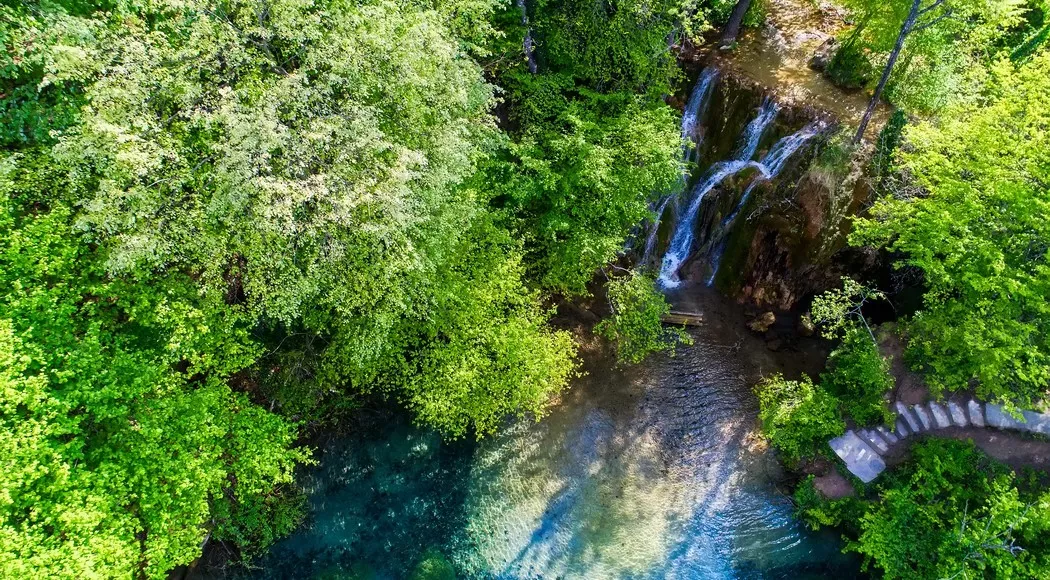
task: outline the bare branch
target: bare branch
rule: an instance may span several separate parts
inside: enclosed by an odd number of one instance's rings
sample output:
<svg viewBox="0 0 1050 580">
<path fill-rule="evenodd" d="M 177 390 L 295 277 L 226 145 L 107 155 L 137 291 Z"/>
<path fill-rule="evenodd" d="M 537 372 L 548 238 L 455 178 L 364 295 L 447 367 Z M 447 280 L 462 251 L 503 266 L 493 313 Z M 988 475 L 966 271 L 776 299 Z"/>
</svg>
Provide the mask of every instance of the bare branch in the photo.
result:
<svg viewBox="0 0 1050 580">
<path fill-rule="evenodd" d="M 928 13 L 943 4 L 947 0 L 935 0 L 934 2 L 925 8 L 920 9 L 917 13 L 918 17 Z"/>
<path fill-rule="evenodd" d="M 950 8 L 943 13 L 935 18 L 925 23 L 919 24 L 912 28 L 912 32 L 919 32 L 929 28 L 944 20 L 952 17 L 954 13 Z"/>
</svg>

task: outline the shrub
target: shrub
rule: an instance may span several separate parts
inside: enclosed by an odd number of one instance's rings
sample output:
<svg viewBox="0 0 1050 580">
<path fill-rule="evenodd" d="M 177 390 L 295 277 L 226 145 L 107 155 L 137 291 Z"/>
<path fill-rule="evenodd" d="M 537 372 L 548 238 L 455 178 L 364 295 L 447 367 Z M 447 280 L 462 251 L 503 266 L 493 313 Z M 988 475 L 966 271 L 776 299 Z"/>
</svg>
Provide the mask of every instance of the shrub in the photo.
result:
<svg viewBox="0 0 1050 580">
<path fill-rule="evenodd" d="M 840 346 L 830 354 L 828 361 L 828 370 L 821 375 L 820 385 L 841 399 L 844 412 L 859 424 L 868 425 L 879 422 L 888 423 L 892 421 L 893 415 L 886 406 L 884 396 L 894 385 L 894 381 L 889 372 L 889 362 L 883 358 L 865 330 L 854 324 L 847 329 L 844 340 Z"/>
<path fill-rule="evenodd" d="M 763 380 L 755 389 L 759 399 L 761 428 L 771 445 L 781 452 L 787 460 L 794 461 L 813 453 L 829 439 L 844 432 L 845 426 L 838 414 L 839 400 L 819 386 L 814 385 L 809 377 L 804 375 L 800 381 L 786 380 L 782 375 L 777 374 Z"/>
<path fill-rule="evenodd" d="M 671 308 L 662 295 L 656 291 L 653 279 L 648 275 L 632 272 L 628 277 L 611 280 L 608 285 L 608 298 L 613 314 L 598 324 L 595 329 L 597 334 L 615 342 L 618 362 L 635 364 L 640 362 L 653 352 L 668 350 L 673 355 L 678 343 L 692 344 L 692 339 L 682 329 L 664 326 L 661 319 Z"/>
<path fill-rule="evenodd" d="M 832 500 L 826 498 L 815 488 L 813 475 L 809 475 L 798 486 L 793 496 L 796 508 L 796 515 L 811 529 L 816 530 L 823 526 L 832 526 L 847 525 L 863 513 L 863 504 L 856 499 L 851 497 Z"/>
</svg>

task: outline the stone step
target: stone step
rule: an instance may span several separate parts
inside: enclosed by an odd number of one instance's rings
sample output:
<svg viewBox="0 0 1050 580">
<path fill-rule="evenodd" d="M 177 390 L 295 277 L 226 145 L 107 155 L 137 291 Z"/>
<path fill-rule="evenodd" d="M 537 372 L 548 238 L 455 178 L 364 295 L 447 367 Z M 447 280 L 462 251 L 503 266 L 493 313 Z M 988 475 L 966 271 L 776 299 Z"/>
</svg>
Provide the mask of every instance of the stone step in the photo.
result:
<svg viewBox="0 0 1050 580">
<path fill-rule="evenodd" d="M 1025 429 L 1030 432 L 1050 436 L 1050 415 L 1025 410 L 1021 412 L 1026 421 L 1026 425 Z"/>
<path fill-rule="evenodd" d="M 985 419 L 984 409 L 982 404 L 974 400 L 970 400 L 967 404 L 968 415 L 971 424 L 976 427 L 985 427 L 986 424 Z"/>
<path fill-rule="evenodd" d="M 903 439 L 911 435 L 911 430 L 908 426 L 904 418 L 898 418 L 895 426 L 896 428 L 894 432 L 899 439 Z"/>
<path fill-rule="evenodd" d="M 936 402 L 930 401 L 927 406 L 934 421 L 934 427 L 937 429 L 943 429 L 951 426 L 952 424 L 947 411 L 944 406 Z"/>
<path fill-rule="evenodd" d="M 900 418 L 903 418 L 907 424 L 911 433 L 916 433 L 921 430 L 921 426 L 918 420 L 912 412 L 902 403 L 898 401 L 895 404 L 895 408 Z"/>
<path fill-rule="evenodd" d="M 920 431 L 929 431 L 932 427 L 933 423 L 928 411 L 923 405 L 912 405 L 911 410 L 919 421 L 921 427 Z"/>
<path fill-rule="evenodd" d="M 950 400 L 947 404 L 948 413 L 953 425 L 960 427 L 967 427 L 969 424 L 965 410 L 960 404 Z"/>
<path fill-rule="evenodd" d="M 859 434 L 867 442 L 880 454 L 885 454 L 888 450 L 889 445 L 881 436 L 880 434 L 873 430 L 861 430 Z"/>
<path fill-rule="evenodd" d="M 1025 423 L 1015 418 L 1004 410 L 1002 406 L 988 402 L 985 406 L 985 412 L 987 424 L 989 426 L 1001 429 L 1025 430 Z"/>
<path fill-rule="evenodd" d="M 885 463 L 870 445 L 861 439 L 854 431 L 850 430 L 843 435 L 829 441 L 829 445 L 840 459 L 844 461 L 848 470 L 866 484 L 875 479 L 886 467 Z"/>
<path fill-rule="evenodd" d="M 876 427 L 876 430 L 889 445 L 894 445 L 900 440 L 895 434 L 891 432 L 884 426 L 880 425 L 881 426 Z"/>
</svg>

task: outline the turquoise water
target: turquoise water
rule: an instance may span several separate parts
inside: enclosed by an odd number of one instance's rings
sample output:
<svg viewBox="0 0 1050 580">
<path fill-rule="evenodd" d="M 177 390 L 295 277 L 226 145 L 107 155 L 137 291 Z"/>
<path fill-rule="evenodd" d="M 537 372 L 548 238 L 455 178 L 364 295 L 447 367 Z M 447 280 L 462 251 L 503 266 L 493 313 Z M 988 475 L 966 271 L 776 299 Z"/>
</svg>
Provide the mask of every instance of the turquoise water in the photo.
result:
<svg viewBox="0 0 1050 580">
<path fill-rule="evenodd" d="M 798 372 L 800 363 L 813 358 L 804 352 L 773 353 L 746 332 L 728 304 L 698 302 L 690 307 L 722 313 L 694 332 L 696 345 L 680 350 L 677 357 L 656 356 L 641 367 L 626 371 L 616 370 L 596 340 L 583 338 L 588 375 L 578 381 L 542 422 L 514 421 L 498 436 L 481 442 L 447 442 L 396 417 L 377 428 L 325 444 L 320 465 L 305 477 L 311 508 L 309 520 L 299 532 L 275 546 L 252 575 L 265 578 L 316 577 L 407 578 L 421 561 L 453 567 L 460 578 L 846 578 L 857 576 L 857 562 L 841 555 L 837 536 L 807 532 L 792 516 L 791 501 L 777 490 L 784 474 L 754 434 L 756 406 L 750 387 L 760 374 L 775 371 Z"/>
</svg>

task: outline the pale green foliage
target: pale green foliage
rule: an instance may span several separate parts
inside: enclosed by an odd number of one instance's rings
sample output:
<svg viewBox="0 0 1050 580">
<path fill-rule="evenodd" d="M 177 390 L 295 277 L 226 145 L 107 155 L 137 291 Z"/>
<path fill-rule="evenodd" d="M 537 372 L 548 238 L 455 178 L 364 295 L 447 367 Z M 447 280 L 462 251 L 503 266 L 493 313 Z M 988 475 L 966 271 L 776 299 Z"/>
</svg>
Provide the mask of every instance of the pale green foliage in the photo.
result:
<svg viewBox="0 0 1050 580">
<path fill-rule="evenodd" d="M 670 307 L 663 295 L 656 290 L 653 277 L 633 271 L 624 277 L 611 279 L 606 287 L 612 314 L 595 327 L 595 332 L 615 342 L 617 358 L 620 364 L 638 364 L 653 352 L 668 351 L 673 355 L 678 344 L 692 344 L 692 338 L 681 328 L 665 327 L 661 318 L 670 311 Z"/>
<path fill-rule="evenodd" d="M 459 200 L 453 187 L 471 170 L 477 136 L 491 125 L 486 114 L 492 90 L 481 82 L 478 66 L 461 56 L 436 13 L 402 8 L 395 4 L 335 3 L 326 9 L 293 2 L 273 3 L 265 10 L 255 3 L 231 3 L 219 11 L 185 8 L 185 28 L 177 35 L 130 34 L 121 39 L 104 78 L 91 88 L 86 123 L 61 141 L 57 156 L 80 184 L 98 184 L 85 192 L 83 227 L 109 244 L 111 269 L 121 273 L 181 263 L 200 269 L 206 284 L 217 288 L 237 261 L 247 263 L 240 271 L 248 301 L 255 310 L 281 322 L 329 312 L 346 318 L 371 309 L 398 308 L 438 255 L 435 239 L 452 235 L 470 218 L 469 200 Z"/>
<path fill-rule="evenodd" d="M 455 248 L 447 264 L 435 273 L 440 286 L 436 289 L 430 319 L 412 322 L 414 329 L 403 325 L 403 334 L 414 330 L 426 338 L 408 343 L 406 350 L 413 353 L 413 362 L 402 367 L 403 374 L 399 379 L 408 407 L 416 411 L 420 420 L 453 436 L 461 436 L 472 426 L 478 436 L 494 432 L 508 414 L 541 416 L 551 398 L 575 375 L 575 346 L 567 332 L 549 330 L 544 324 L 548 316 L 537 307 L 537 297 L 522 286 L 523 269 L 515 247 L 508 242 L 498 243 L 499 235 L 495 229 L 479 228 Z"/>
<path fill-rule="evenodd" d="M 946 0 L 940 7 L 920 18 L 918 29 L 908 36 L 902 53 L 886 91 L 887 98 L 896 105 L 912 110 L 933 112 L 949 104 L 973 101 L 986 84 L 985 65 L 995 52 L 1007 48 L 997 44 L 1018 24 L 1025 9 L 1024 0 Z M 868 77 L 871 84 L 876 81 L 912 5 L 912 0 L 894 0 L 890 2 L 867 0 L 847 0 L 846 6 L 854 13 L 858 26 L 844 45 L 871 62 L 875 72 Z M 951 15 L 928 27 L 921 26 L 945 14 Z M 923 8 L 934 4 L 931 0 L 923 3 Z"/>
<path fill-rule="evenodd" d="M 872 218 L 858 221 L 853 243 L 877 243 L 904 254 L 902 263 L 922 269 L 928 289 L 924 307 L 908 326 L 910 354 L 935 389 L 963 389 L 975 381 L 981 398 L 1010 400 L 1025 405 L 1043 397 L 1050 382 L 1050 224 L 1050 135 L 1046 128 L 1050 122 L 1050 54 L 1044 53 L 1016 71 L 1006 64 L 995 69 L 998 89 L 985 106 L 949 110 L 938 123 L 926 123 L 907 129 L 908 151 L 901 156 L 904 167 L 929 194 L 921 197 L 885 197 L 874 206 Z"/>
<path fill-rule="evenodd" d="M 838 414 L 839 403 L 837 399 L 819 386 L 813 384 L 810 378 L 804 375 L 797 381 L 786 380 L 782 375 L 776 374 L 764 379 L 756 387 L 760 408 L 759 416 L 762 432 L 772 445 L 791 462 L 813 453 L 830 439 L 843 433 L 845 426 Z"/>
<path fill-rule="evenodd" d="M 828 290 L 814 298 L 811 308 L 813 320 L 823 326 L 824 333 L 831 337 L 841 337 L 845 335 L 848 329 L 858 321 L 867 324 L 863 317 L 862 308 L 869 300 L 885 299 L 884 293 L 865 286 L 849 277 L 842 277 L 842 288 Z"/>
<path fill-rule="evenodd" d="M 257 353 L 237 312 L 197 294 L 184 276 L 163 276 L 145 284 L 107 278 L 88 249 L 69 235 L 69 211 L 59 207 L 45 215 L 16 219 L 6 211 L 0 218 L 0 267 L 6 292 L 0 300 L 0 454 L 5 460 L 0 475 L 0 576 L 35 577 L 163 576 L 171 568 L 195 559 L 210 526 L 211 504 L 234 502 L 272 493 L 276 484 L 291 482 L 293 465 L 305 460 L 304 452 L 289 449 L 294 437 L 294 426 L 250 403 L 244 395 L 231 392 L 224 379 L 252 362 Z"/>
<path fill-rule="evenodd" d="M 446 25 L 462 26 L 467 14 L 428 9 L 425 4 L 337 1 L 320 4 L 279 1 L 226 3 L 212 10 L 206 1 L 170 7 L 181 15 L 170 34 L 150 34 L 131 26 L 112 48 L 104 77 L 91 87 L 84 123 L 62 137 L 53 156 L 69 173 L 84 208 L 78 226 L 107 248 L 111 272 L 141 275 L 169 267 L 191 269 L 209 295 L 243 299 L 251 314 L 270 324 L 323 337 L 324 347 L 296 365 L 294 396 L 277 391 L 275 400 L 322 400 L 322 393 L 392 391 L 419 413 L 420 419 L 458 436 L 473 424 L 479 433 L 490 431 L 503 414 L 537 411 L 572 376 L 572 348 L 564 336 L 543 329 L 545 317 L 522 284 L 518 248 L 486 222 L 485 196 L 462 185 L 495 132 L 489 113 L 493 91 Z M 308 412 L 309 406 L 293 401 L 294 410 Z M 490 5 L 467 3 L 484 14 Z"/>
</svg>

